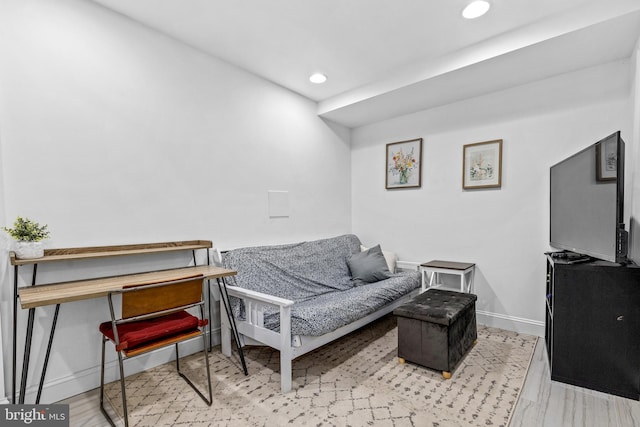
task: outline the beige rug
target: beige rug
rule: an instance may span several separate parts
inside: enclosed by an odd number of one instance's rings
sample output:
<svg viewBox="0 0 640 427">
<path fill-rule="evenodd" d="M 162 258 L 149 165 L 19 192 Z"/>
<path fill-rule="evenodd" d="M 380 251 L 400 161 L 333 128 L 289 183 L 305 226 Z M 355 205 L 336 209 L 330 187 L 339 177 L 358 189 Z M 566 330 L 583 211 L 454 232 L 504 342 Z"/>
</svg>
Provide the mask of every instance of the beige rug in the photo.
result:
<svg viewBox="0 0 640 427">
<path fill-rule="evenodd" d="M 131 426 L 165 426 L 172 425 L 195 426 L 418 426 L 507 426 L 524 381 L 536 342 L 536 337 L 482 326 L 478 326 L 478 342 L 455 370 L 450 380 L 444 380 L 441 373 L 408 363 L 400 364 L 397 359 L 397 331 L 395 317 L 389 316 L 293 361 L 293 391 L 284 395 L 280 394 L 279 352 L 261 347 L 246 347 L 245 354 L 250 376 L 243 376 L 237 357 L 227 359 L 216 348 L 209 354 L 214 396 L 212 407 L 207 406 L 175 372 L 175 363 L 170 363 L 127 378 L 127 392 Z M 204 385 L 205 375 L 200 353 L 181 359 L 181 368 Z M 122 415 L 119 382 L 107 385 L 107 401 Z"/>
</svg>

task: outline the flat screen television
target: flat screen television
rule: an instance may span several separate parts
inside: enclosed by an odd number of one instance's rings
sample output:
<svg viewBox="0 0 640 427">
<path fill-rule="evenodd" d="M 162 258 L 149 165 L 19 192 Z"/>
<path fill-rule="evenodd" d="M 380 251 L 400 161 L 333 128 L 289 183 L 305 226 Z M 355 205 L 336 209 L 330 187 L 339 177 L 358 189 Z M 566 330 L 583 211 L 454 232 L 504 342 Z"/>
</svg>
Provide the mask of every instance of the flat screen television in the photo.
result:
<svg viewBox="0 0 640 427">
<path fill-rule="evenodd" d="M 550 243 L 552 247 L 616 263 L 624 263 L 627 259 L 627 235 L 624 222 L 624 159 L 625 145 L 618 131 L 558 163 L 550 167 Z"/>
</svg>

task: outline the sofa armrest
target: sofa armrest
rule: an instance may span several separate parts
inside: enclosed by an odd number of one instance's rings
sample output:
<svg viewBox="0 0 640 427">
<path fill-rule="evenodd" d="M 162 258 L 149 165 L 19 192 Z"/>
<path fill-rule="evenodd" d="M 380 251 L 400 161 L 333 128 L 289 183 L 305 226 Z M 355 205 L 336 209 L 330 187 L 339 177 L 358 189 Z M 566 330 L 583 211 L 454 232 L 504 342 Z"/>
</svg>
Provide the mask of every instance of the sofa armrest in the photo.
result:
<svg viewBox="0 0 640 427">
<path fill-rule="evenodd" d="M 292 356 L 291 341 L 291 308 L 295 302 L 290 300 L 255 291 L 228 285 L 227 290 L 229 296 L 241 299 L 245 307 L 245 319 L 235 319 L 236 326 L 240 334 L 277 349 L 281 351 L 281 355 L 285 360 L 285 375 L 288 368 L 289 388 L 291 379 L 290 368 Z M 275 332 L 264 327 L 264 309 L 268 306 L 279 308 L 280 316 L 280 332 Z M 230 356 L 231 352 L 231 343 L 230 326 L 226 316 L 221 316 L 221 349 L 223 354 Z M 221 302 L 221 310 L 225 309 Z"/>
<path fill-rule="evenodd" d="M 293 305 L 294 301 L 287 299 L 282 298 L 259 292 L 246 289 L 240 287 L 232 286 L 227 285 L 227 288 L 229 295 L 243 299 L 247 299 L 261 302 L 281 307 L 289 307 Z"/>
</svg>

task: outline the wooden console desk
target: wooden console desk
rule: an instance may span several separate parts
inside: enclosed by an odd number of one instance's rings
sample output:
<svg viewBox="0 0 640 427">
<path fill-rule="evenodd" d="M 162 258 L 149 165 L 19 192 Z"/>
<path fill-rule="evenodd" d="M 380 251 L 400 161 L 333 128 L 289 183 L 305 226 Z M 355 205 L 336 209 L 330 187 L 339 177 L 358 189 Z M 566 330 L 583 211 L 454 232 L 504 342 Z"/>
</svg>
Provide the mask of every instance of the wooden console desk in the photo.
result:
<svg viewBox="0 0 640 427">
<path fill-rule="evenodd" d="M 36 259 L 18 259 L 12 251 L 10 255 L 11 263 L 14 267 L 13 359 L 12 384 L 12 403 L 15 404 L 16 392 L 17 302 L 19 297 L 22 309 L 29 309 L 20 392 L 20 403 L 24 403 L 29 363 L 35 308 L 55 304 L 56 306 L 36 400 L 39 403 L 53 340 L 60 304 L 63 303 L 106 296 L 110 291 L 119 290 L 125 286 L 157 281 L 167 281 L 181 278 L 191 274 L 202 274 L 205 279 L 215 279 L 219 286 L 221 298 L 225 304 L 225 308 L 229 307 L 224 278 L 235 275 L 235 271 L 209 265 L 209 250 L 212 246 L 212 241 L 189 241 L 77 248 L 51 249 L 45 251 L 44 257 Z M 159 253 L 192 250 L 194 266 L 164 270 L 50 284 L 36 285 L 37 264 L 66 261 Z M 32 286 L 18 287 L 18 266 L 33 265 Z M 195 250 L 207 249 L 207 265 L 196 266 Z M 247 372 L 240 346 L 238 346 L 245 374 Z M 234 330 L 234 338 L 238 339 L 236 330 Z M 212 306 L 209 298 L 209 314 Z M 211 326 L 209 332 L 211 338 Z"/>
</svg>

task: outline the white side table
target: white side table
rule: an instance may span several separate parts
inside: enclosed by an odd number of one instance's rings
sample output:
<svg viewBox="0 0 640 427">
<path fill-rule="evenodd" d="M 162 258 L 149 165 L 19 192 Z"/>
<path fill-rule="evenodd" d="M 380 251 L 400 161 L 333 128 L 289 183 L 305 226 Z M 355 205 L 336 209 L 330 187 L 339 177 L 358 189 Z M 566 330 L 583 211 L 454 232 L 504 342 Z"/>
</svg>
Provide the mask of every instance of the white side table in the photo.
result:
<svg viewBox="0 0 640 427">
<path fill-rule="evenodd" d="M 422 292 L 432 288 L 440 287 L 442 285 L 440 281 L 440 274 L 447 274 L 460 276 L 460 292 L 470 293 L 473 288 L 473 284 L 475 269 L 475 263 L 454 262 L 450 261 L 433 260 L 428 262 L 421 264 L 419 268 L 422 275 Z"/>
</svg>

